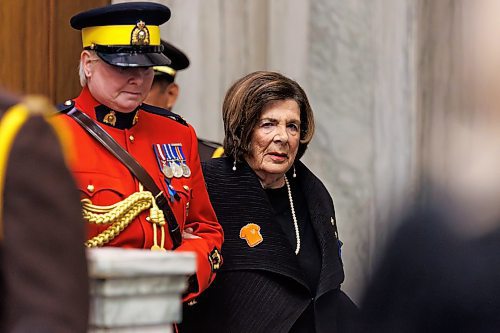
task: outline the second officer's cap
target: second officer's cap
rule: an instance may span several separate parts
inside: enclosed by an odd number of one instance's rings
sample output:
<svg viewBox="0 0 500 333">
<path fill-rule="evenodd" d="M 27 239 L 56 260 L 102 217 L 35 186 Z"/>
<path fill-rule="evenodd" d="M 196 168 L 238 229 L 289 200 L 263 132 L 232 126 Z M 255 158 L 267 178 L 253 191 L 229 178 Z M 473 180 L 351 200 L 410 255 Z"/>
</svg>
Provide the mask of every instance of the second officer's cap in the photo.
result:
<svg viewBox="0 0 500 333">
<path fill-rule="evenodd" d="M 168 21 L 171 15 L 169 8 L 161 4 L 144 2 L 130 2 L 110 5 L 85 11 L 72 17 L 70 21 L 72 27 L 82 32 L 83 49 L 94 50 L 100 58 L 109 64 L 122 67 L 145 67 L 169 65 L 172 61 L 162 53 L 163 47 L 160 42 L 160 25 Z"/>
<path fill-rule="evenodd" d="M 160 40 L 163 47 L 163 54 L 171 60 L 171 64 L 163 66 L 157 66 L 153 67 L 155 72 L 155 76 L 162 76 L 167 78 L 170 82 L 174 82 L 177 71 L 184 70 L 190 65 L 190 61 L 185 53 L 173 45 L 169 43 L 164 40 Z"/>
</svg>

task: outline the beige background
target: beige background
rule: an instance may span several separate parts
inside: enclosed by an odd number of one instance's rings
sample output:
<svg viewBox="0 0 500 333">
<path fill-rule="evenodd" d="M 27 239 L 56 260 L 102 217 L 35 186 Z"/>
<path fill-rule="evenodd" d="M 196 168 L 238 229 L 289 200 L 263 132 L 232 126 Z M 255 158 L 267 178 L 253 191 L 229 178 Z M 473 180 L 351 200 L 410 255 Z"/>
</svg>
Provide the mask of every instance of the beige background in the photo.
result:
<svg viewBox="0 0 500 333">
<path fill-rule="evenodd" d="M 463 8 L 461 0 L 198 0 L 160 0 L 172 9 L 172 19 L 162 27 L 162 35 L 187 53 L 193 63 L 189 69 L 179 74 L 178 81 L 182 88 L 180 101 L 175 110 L 193 124 L 201 137 L 221 141 L 223 137 L 220 112 L 224 93 L 231 83 L 250 71 L 266 69 L 279 71 L 297 80 L 308 93 L 317 121 L 317 133 L 303 160 L 324 182 L 335 200 L 341 239 L 344 243 L 343 254 L 347 278 L 343 287 L 357 302 L 390 232 L 406 198 L 411 198 L 423 182 L 423 165 L 443 163 L 442 153 L 447 144 L 448 120 L 456 103 L 456 92 L 447 84 L 455 79 L 456 62 L 453 58 L 460 46 L 455 43 L 456 35 L 460 36 Z"/>
<path fill-rule="evenodd" d="M 497 110 L 500 105 L 500 0 L 158 0 L 172 8 L 172 19 L 162 27 L 162 35 L 189 54 L 192 65 L 178 76 L 182 94 L 175 110 L 195 126 L 200 137 L 222 141 L 221 103 L 226 90 L 232 82 L 250 71 L 266 69 L 279 71 L 297 80 L 308 93 L 317 121 L 317 133 L 303 160 L 323 181 L 335 200 L 347 277 L 343 287 L 357 302 L 386 240 L 406 199 L 411 199 L 420 188 L 429 193 L 428 180 L 429 173 L 441 186 L 453 181 L 462 190 L 468 203 L 472 193 L 482 193 L 484 201 L 496 206 L 496 189 L 500 189 L 500 163 L 487 160 L 498 157 L 497 146 L 500 123 Z M 69 27 L 69 18 L 79 11 L 108 3 L 110 0 L 1 0 L 0 17 L 6 28 L 1 30 L 0 65 L 0 85 L 18 93 L 43 93 L 58 103 L 79 93 L 77 67 L 81 45 L 78 32 Z M 475 130 L 482 122 L 491 126 L 483 137 L 472 137 L 464 134 Z M 470 164 L 485 157 L 486 161 L 478 166 Z M 476 174 L 462 177 L 467 170 L 475 170 Z M 489 184 L 484 188 L 473 186 L 482 183 Z M 478 100 L 480 106 L 470 107 Z"/>
</svg>

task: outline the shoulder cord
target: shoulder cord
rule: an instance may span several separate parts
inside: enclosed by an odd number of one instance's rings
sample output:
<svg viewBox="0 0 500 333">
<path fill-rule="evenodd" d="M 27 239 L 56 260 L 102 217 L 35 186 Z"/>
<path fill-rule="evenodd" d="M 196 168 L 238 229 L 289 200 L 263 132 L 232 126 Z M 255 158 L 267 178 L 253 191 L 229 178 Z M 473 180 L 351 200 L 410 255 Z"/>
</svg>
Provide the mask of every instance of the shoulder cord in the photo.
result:
<svg viewBox="0 0 500 333">
<path fill-rule="evenodd" d="M 181 245 L 182 239 L 180 229 L 174 214 L 169 206 L 168 201 L 163 193 L 158 187 L 152 178 L 142 166 L 125 150 L 106 132 L 88 116 L 74 107 L 66 114 L 72 118 L 81 126 L 104 147 L 111 153 L 124 165 L 129 169 L 134 176 L 138 179 L 140 184 L 143 184 L 152 195 L 156 205 L 162 212 L 170 234 L 174 249 Z M 156 241 L 156 223 L 153 223 L 155 239 Z M 157 243 L 151 249 L 158 250 Z M 164 231 L 162 227 L 162 236 Z"/>
<path fill-rule="evenodd" d="M 107 224 L 111 224 L 106 230 L 95 236 L 85 242 L 85 247 L 99 247 L 109 242 L 122 232 L 139 214 L 149 208 L 150 212 L 146 219 L 153 224 L 154 234 L 154 242 L 153 249 L 164 249 L 165 235 L 164 229 L 165 221 L 163 213 L 158 207 L 154 197 L 150 191 L 143 191 L 142 185 L 140 185 L 140 191 L 134 193 L 125 199 L 119 202 L 109 206 L 101 206 L 93 205 L 90 199 L 85 199 L 81 200 L 83 211 L 83 217 L 87 222 L 100 225 Z M 157 224 L 161 229 L 161 245 L 157 244 L 156 228 Z"/>
</svg>

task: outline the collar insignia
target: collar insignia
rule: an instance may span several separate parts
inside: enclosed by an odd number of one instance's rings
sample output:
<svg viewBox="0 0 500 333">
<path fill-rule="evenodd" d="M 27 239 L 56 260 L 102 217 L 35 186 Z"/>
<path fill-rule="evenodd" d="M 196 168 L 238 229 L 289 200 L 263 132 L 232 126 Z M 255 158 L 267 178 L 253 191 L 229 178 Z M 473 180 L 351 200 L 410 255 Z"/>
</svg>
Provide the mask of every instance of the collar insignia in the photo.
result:
<svg viewBox="0 0 500 333">
<path fill-rule="evenodd" d="M 103 119 L 103 122 L 112 126 L 116 126 L 116 122 L 117 120 L 115 111 L 111 110 L 106 114 Z"/>
</svg>

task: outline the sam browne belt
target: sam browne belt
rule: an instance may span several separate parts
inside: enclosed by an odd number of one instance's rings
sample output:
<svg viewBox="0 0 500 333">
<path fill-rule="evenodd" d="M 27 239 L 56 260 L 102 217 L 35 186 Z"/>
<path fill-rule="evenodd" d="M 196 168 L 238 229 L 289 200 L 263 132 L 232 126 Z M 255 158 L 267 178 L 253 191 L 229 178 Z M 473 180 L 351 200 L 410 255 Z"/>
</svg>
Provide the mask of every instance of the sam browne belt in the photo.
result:
<svg viewBox="0 0 500 333">
<path fill-rule="evenodd" d="M 151 195 L 143 191 L 141 186 L 141 191 L 136 193 L 142 193 L 141 198 L 131 198 L 135 193 L 123 201 L 118 205 L 103 207 L 99 208 L 93 205 L 87 200 L 82 201 L 83 207 L 85 212 L 84 217 L 91 223 L 113 223 L 110 227 L 98 236 L 86 242 L 86 246 L 100 246 L 114 237 L 126 227 L 139 213 L 148 208 L 151 208 L 150 215 L 147 220 L 153 224 L 155 243 L 152 248 L 153 250 L 163 248 L 163 236 L 161 247 L 158 247 L 156 240 L 156 226 L 158 223 L 163 233 L 163 226 L 166 222 L 173 245 L 174 249 L 181 245 L 182 237 L 179 226 L 165 195 L 158 187 L 152 178 L 143 167 L 104 130 L 88 116 L 74 107 L 65 113 L 72 118 L 94 138 L 120 161 L 124 165 L 125 165 Z M 100 218 L 95 214 L 109 214 L 106 218 Z M 155 208 L 162 212 L 164 217 L 158 216 L 158 212 Z M 150 201 L 150 204 L 144 203 L 144 200 Z M 127 200 L 131 202 L 124 202 Z"/>
</svg>

